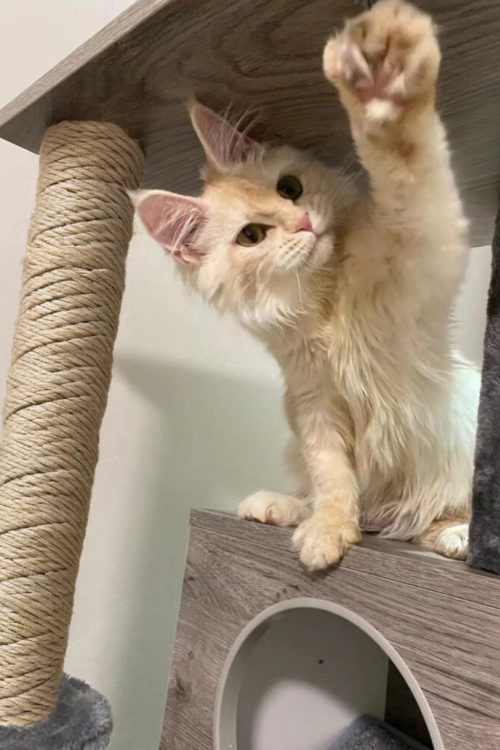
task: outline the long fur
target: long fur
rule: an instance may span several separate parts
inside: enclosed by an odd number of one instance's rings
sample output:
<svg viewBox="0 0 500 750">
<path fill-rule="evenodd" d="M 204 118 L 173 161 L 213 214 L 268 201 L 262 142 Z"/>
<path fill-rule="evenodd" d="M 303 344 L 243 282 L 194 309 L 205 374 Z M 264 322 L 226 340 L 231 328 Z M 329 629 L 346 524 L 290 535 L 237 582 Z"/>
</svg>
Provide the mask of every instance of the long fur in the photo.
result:
<svg viewBox="0 0 500 750">
<path fill-rule="evenodd" d="M 285 407 L 295 441 L 291 449 L 299 485 L 295 497 L 259 493 L 243 502 L 240 511 L 244 517 L 286 525 L 299 525 L 295 538 L 303 562 L 313 570 L 338 561 L 346 547 L 358 540 L 360 525 L 397 539 L 416 539 L 446 554 L 463 558 L 466 551 L 466 524 L 469 513 L 479 382 L 479 373 L 454 350 L 450 332 L 450 314 L 467 260 L 467 226 L 451 169 L 446 135 L 433 104 L 440 55 L 430 18 L 399 0 L 385 0 L 357 19 L 327 45 L 324 61 L 325 74 L 337 87 L 351 122 L 356 149 L 371 181 L 368 193 L 343 172 L 332 171 L 292 148 L 253 147 L 251 158 L 227 163 L 228 150 L 213 131 L 203 139 L 210 166 L 201 202 L 206 219 L 196 235 L 201 261 L 181 269 L 186 281 L 221 311 L 230 311 L 265 344 L 281 366 L 286 388 Z M 243 247 L 234 242 L 239 230 L 251 221 L 270 226 L 265 241 L 254 247 Z M 282 175 L 298 176 L 305 189 L 296 203 L 279 197 L 275 186 Z M 376 46 L 389 51 L 381 69 L 369 56 Z M 306 211 L 316 233 L 294 230 Z"/>
</svg>

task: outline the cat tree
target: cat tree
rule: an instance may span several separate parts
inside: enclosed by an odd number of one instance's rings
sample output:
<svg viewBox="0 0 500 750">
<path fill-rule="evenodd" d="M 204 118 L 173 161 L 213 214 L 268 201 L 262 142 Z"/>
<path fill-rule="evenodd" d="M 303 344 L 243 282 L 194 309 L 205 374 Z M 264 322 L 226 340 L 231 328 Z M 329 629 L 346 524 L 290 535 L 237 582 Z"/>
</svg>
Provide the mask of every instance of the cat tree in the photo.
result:
<svg viewBox="0 0 500 750">
<path fill-rule="evenodd" d="M 326 34 L 364 6 L 355 0 L 217 0 L 201 5 L 194 0 L 141 0 L 0 112 L 0 137 L 41 154 L 37 202 L 30 229 L 0 455 L 0 750 L 103 750 L 109 741 L 110 719 L 105 700 L 77 680 L 61 679 L 75 584 L 97 454 L 99 429 L 106 402 L 124 279 L 124 262 L 132 228 L 132 210 L 124 188 L 163 187 L 187 193 L 196 189 L 201 153 L 186 116 L 184 101 L 193 93 L 216 109 L 232 102 L 237 109 L 259 106 L 268 137 L 315 149 L 342 163 L 349 149 L 348 128 L 330 87 L 323 80 L 320 61 Z M 381 646 L 388 672 L 384 714 L 403 716 L 435 750 L 492 750 L 500 744 L 500 661 L 497 644 L 500 627 L 500 584 L 496 578 L 408 547 L 372 539 L 350 552 L 341 567 L 325 576 L 308 577 L 291 553 L 289 531 L 247 524 L 219 514 L 195 513 L 161 749 L 203 750 L 211 745 L 214 719 L 217 750 L 236 742 L 236 698 L 249 662 L 263 635 L 296 609 L 328 611 L 340 628 L 343 620 Z M 440 106 L 450 134 L 457 173 L 472 225 L 473 245 L 489 243 L 498 196 L 500 77 L 497 62 L 500 10 L 492 0 L 473 8 L 464 0 L 426 0 L 418 4 L 432 12 L 440 26 L 444 53 Z M 496 396 L 496 289 L 491 290 L 485 390 L 482 404 L 472 559 L 479 567 L 500 570 L 497 468 L 487 450 L 498 429 L 487 404 Z M 488 550 L 484 550 L 481 523 L 488 517 Z"/>
</svg>

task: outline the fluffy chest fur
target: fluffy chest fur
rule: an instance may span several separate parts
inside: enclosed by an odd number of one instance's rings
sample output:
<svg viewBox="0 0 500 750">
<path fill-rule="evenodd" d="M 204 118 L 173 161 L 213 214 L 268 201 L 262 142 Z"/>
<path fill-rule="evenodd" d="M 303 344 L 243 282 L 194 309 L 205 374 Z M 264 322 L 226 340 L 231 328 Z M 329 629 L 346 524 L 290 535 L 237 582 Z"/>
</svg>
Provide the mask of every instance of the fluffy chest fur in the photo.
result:
<svg viewBox="0 0 500 750">
<path fill-rule="evenodd" d="M 423 330 L 401 307 L 398 315 L 388 315 L 374 306 L 368 311 L 366 298 L 360 306 L 340 297 L 328 312 L 308 319 L 306 326 L 285 330 L 270 346 L 282 368 L 287 389 L 287 411 L 292 428 L 299 412 L 305 419 L 310 414 L 310 431 L 317 432 L 317 419 L 332 420 L 355 462 L 360 488 L 366 487 L 377 478 L 390 481 L 400 471 L 411 472 L 412 465 L 431 449 L 438 422 L 442 427 L 444 406 L 441 393 L 451 380 L 451 359 L 447 338 L 434 337 L 431 326 Z"/>
</svg>

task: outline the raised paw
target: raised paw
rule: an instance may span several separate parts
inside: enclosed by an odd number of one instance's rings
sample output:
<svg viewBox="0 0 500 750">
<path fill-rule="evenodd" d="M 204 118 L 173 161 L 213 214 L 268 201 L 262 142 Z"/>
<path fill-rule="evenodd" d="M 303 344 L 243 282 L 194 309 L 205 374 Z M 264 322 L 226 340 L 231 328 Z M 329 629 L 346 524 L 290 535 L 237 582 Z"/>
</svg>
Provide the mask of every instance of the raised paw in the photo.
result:
<svg viewBox="0 0 500 750">
<path fill-rule="evenodd" d="M 293 537 L 294 545 L 300 555 L 301 562 L 311 571 L 323 570 L 339 562 L 348 548 L 361 540 L 361 535 L 358 525 L 351 521 L 340 522 L 336 520 L 330 520 L 322 514 L 315 514 L 300 524 Z"/>
<path fill-rule="evenodd" d="M 309 506 L 306 501 L 295 498 L 290 496 L 268 491 L 260 491 L 250 496 L 240 503 L 238 511 L 239 516 L 246 519 L 266 524 L 285 527 L 296 526 L 308 516 L 310 512 Z"/>
<path fill-rule="evenodd" d="M 378 123 L 395 121 L 411 103 L 433 103 L 440 60 L 440 52 L 431 18 L 403 0 L 381 0 L 372 9 L 347 22 L 342 32 L 329 40 L 324 51 L 323 64 L 325 75 L 338 89 L 343 102 L 351 115 L 357 115 Z"/>
</svg>

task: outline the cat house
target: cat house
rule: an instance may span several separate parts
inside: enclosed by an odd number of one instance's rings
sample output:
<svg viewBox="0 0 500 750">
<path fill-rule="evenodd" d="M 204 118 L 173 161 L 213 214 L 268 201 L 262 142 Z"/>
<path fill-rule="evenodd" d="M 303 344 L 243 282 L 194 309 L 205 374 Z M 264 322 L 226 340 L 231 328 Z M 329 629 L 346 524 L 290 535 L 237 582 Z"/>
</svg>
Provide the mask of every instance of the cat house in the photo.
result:
<svg viewBox="0 0 500 750">
<path fill-rule="evenodd" d="M 290 530 L 250 523 L 220 513 L 196 510 L 193 517 L 161 748 L 262 750 L 331 747 L 356 717 L 367 714 L 386 720 L 416 742 L 435 750 L 481 747 L 493 749 L 500 740 L 500 729 L 494 708 L 500 666 L 496 644 L 498 635 L 497 578 L 470 570 L 464 563 L 445 559 L 403 543 L 386 542 L 368 536 L 360 547 L 352 549 L 337 570 L 311 575 L 301 568 L 291 548 Z"/>
</svg>

